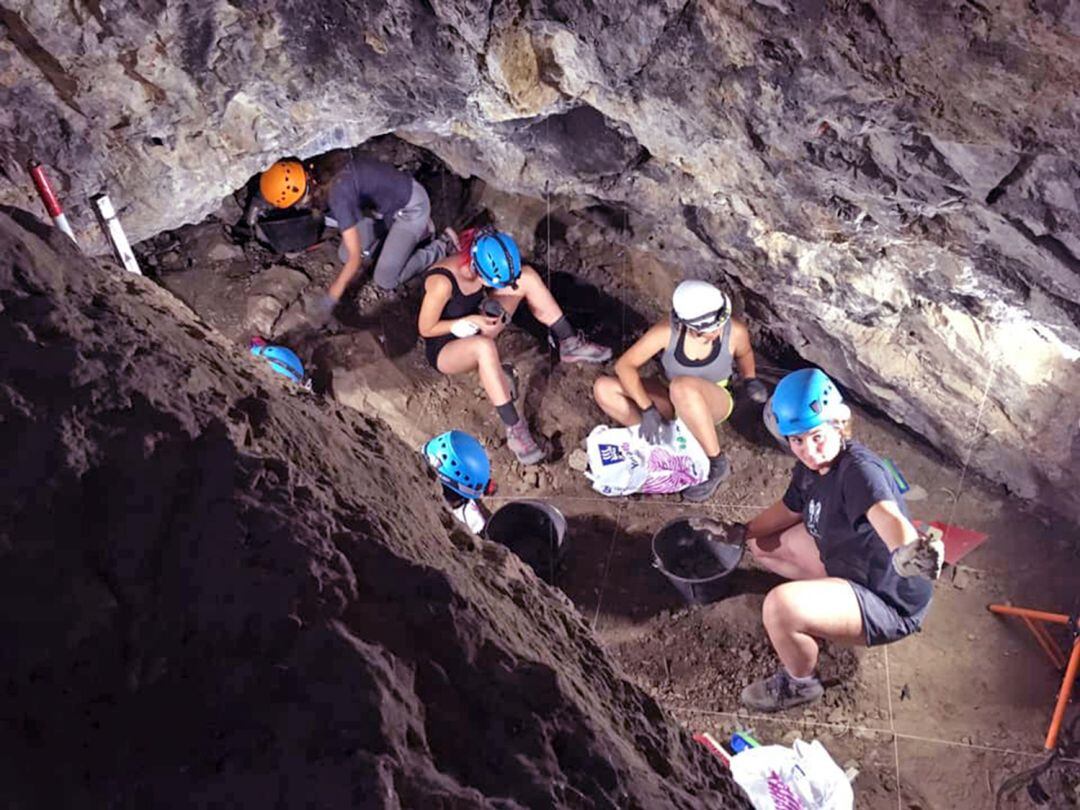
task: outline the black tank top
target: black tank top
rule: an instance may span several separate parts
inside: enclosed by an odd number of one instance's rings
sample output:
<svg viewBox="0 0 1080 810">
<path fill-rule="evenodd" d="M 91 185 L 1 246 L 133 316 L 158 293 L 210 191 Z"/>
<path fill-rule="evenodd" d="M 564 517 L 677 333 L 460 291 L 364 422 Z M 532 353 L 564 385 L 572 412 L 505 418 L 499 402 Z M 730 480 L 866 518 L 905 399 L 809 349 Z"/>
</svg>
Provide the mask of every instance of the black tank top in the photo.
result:
<svg viewBox="0 0 1080 810">
<path fill-rule="evenodd" d="M 440 316 L 440 320 L 448 320 L 455 319 L 478 313 L 480 305 L 484 297 L 484 288 L 482 287 L 472 294 L 466 295 L 461 292 L 455 274 L 446 268 L 433 268 L 425 273 L 425 284 L 428 277 L 435 275 L 440 275 L 449 279 L 452 286 L 451 296 L 445 305 Z"/>
<path fill-rule="evenodd" d="M 452 292 L 440 315 L 440 320 L 451 320 L 478 313 L 480 306 L 485 294 L 483 287 L 471 294 L 465 295 L 461 291 L 454 274 L 446 268 L 434 268 L 426 272 L 424 278 L 425 284 L 428 277 L 432 275 L 441 275 L 449 279 L 452 286 Z M 438 354 L 445 345 L 455 339 L 454 335 L 448 334 L 425 339 L 425 354 L 431 366 L 437 369 L 437 362 Z"/>
</svg>

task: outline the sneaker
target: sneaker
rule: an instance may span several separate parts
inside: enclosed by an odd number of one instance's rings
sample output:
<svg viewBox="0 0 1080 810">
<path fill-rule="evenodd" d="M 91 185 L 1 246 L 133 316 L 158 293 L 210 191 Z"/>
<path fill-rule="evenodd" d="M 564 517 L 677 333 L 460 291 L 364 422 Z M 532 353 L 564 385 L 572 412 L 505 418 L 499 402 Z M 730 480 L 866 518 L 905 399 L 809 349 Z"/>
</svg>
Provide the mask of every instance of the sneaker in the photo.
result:
<svg viewBox="0 0 1080 810">
<path fill-rule="evenodd" d="M 611 359 L 612 355 L 611 349 L 589 341 L 584 336 L 580 331 L 574 335 L 564 340 L 559 343 L 560 361 L 564 363 L 604 363 Z"/>
<path fill-rule="evenodd" d="M 784 710 L 816 700 L 822 696 L 825 689 L 816 675 L 811 682 L 801 683 L 791 678 L 785 670 L 781 669 L 773 675 L 750 684 L 741 693 L 741 703 L 750 710 L 765 713 L 772 713 Z"/>
<path fill-rule="evenodd" d="M 509 363 L 502 363 L 501 365 L 504 377 L 506 380 L 511 402 L 516 402 L 518 397 L 519 389 L 518 377 L 515 369 L 513 365 Z"/>
<path fill-rule="evenodd" d="M 545 452 L 532 437 L 525 419 L 521 417 L 515 425 L 506 427 L 507 445 L 521 464 L 535 464 L 541 462 L 545 457 Z"/>
<path fill-rule="evenodd" d="M 705 481 L 687 488 L 682 491 L 683 500 L 691 502 L 702 502 L 713 496 L 721 483 L 729 476 L 731 471 L 729 463 L 725 456 L 720 456 L 710 461 L 709 474 Z"/>
</svg>

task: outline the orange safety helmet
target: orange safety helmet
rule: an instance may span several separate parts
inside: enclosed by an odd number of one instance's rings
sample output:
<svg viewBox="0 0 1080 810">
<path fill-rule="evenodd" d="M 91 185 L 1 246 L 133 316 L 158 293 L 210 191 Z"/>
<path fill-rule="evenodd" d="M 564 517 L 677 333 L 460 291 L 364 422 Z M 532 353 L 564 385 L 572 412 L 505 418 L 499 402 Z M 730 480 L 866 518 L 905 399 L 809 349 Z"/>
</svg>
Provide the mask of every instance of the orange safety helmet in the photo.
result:
<svg viewBox="0 0 1080 810">
<path fill-rule="evenodd" d="M 303 166 L 299 161 L 291 160 L 279 160 L 261 174 L 259 182 L 260 193 L 265 200 L 276 208 L 289 208 L 304 196 L 307 186 L 307 176 Z"/>
</svg>

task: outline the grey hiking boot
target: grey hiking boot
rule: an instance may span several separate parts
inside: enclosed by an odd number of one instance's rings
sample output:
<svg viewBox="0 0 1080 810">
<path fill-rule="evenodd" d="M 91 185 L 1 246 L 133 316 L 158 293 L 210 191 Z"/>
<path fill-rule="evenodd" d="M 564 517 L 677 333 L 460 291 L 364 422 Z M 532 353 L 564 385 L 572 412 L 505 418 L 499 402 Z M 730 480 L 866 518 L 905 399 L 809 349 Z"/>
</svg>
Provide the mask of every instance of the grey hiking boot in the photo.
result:
<svg viewBox="0 0 1080 810">
<path fill-rule="evenodd" d="M 714 459 L 710 459 L 709 474 L 705 481 L 687 488 L 682 491 L 683 500 L 691 502 L 702 502 L 713 496 L 721 483 L 729 476 L 731 471 L 729 463 L 725 456 L 719 456 Z"/>
<path fill-rule="evenodd" d="M 515 425 L 506 427 L 507 445 L 521 464 L 536 464 L 544 460 L 546 454 L 543 448 L 533 439 L 525 419 L 521 417 Z"/>
<path fill-rule="evenodd" d="M 825 688 L 816 676 L 809 683 L 800 683 L 791 678 L 783 668 L 773 675 L 750 684 L 741 693 L 741 703 L 750 710 L 765 713 L 774 713 L 816 700 L 822 696 Z"/>
<path fill-rule="evenodd" d="M 613 353 L 610 348 L 588 341 L 584 336 L 580 331 L 571 337 L 559 342 L 560 361 L 564 363 L 604 363 L 611 359 Z"/>
</svg>

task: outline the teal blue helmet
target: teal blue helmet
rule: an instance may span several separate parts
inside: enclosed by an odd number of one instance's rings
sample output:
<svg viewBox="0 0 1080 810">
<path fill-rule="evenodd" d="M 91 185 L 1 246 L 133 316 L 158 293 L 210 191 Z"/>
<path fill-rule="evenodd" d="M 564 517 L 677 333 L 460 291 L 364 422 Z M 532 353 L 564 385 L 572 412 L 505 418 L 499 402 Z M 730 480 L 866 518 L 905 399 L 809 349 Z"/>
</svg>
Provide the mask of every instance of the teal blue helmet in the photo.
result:
<svg viewBox="0 0 1080 810">
<path fill-rule="evenodd" d="M 818 368 L 807 368 L 788 373 L 778 384 L 770 402 L 779 432 L 786 437 L 805 433 L 825 423 L 846 420 L 850 417 L 850 409 L 844 404 L 842 395 L 829 377 Z"/>
<path fill-rule="evenodd" d="M 422 451 L 427 461 L 444 485 L 466 498 L 475 499 L 494 491 L 489 458 L 479 441 L 469 434 L 458 430 L 450 430 L 431 439 L 424 445 Z"/>
<path fill-rule="evenodd" d="M 495 231 L 477 236 L 472 246 L 470 253 L 472 265 L 485 285 L 498 289 L 513 285 L 521 277 L 521 256 L 517 245 L 511 236 L 503 232 Z"/>
<path fill-rule="evenodd" d="M 252 355 L 263 358 L 274 371 L 285 376 L 296 383 L 303 384 L 305 377 L 304 367 L 298 356 L 291 350 L 285 347 L 256 342 L 250 349 Z"/>
</svg>

